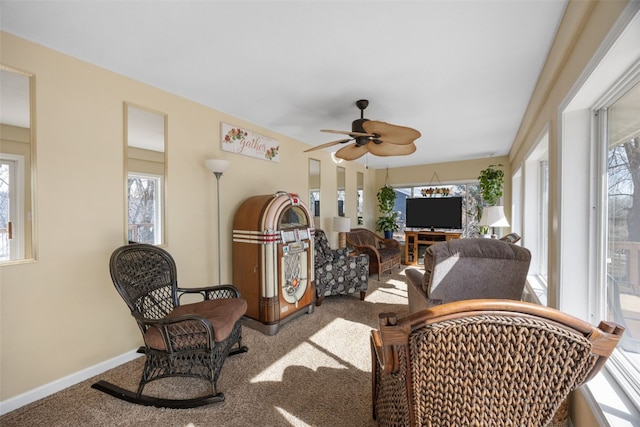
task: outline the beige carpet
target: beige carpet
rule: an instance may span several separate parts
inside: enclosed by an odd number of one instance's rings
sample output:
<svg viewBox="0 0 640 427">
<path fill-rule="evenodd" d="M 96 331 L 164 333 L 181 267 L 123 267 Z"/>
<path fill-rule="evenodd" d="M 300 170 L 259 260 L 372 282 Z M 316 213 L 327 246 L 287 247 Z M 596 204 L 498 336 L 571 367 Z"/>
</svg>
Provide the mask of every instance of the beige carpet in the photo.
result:
<svg viewBox="0 0 640 427">
<path fill-rule="evenodd" d="M 394 311 L 401 315 L 407 314 L 406 285 L 402 271 L 395 270 L 392 275 L 384 274 L 381 282 L 376 281 L 377 275 L 371 275 L 366 300 L 361 302 L 356 295 L 327 297 L 322 305 L 311 314 L 305 314 L 282 326 L 275 336 L 267 336 L 245 326 L 243 330 L 243 343 L 249 347 L 249 352 L 227 358 L 217 387 L 227 397 L 224 402 L 194 409 L 175 410 L 141 406 L 125 402 L 90 388 L 95 381 L 102 379 L 131 390 L 136 390 L 143 362 L 140 358 L 0 417 L 0 426 L 190 426 L 341 426 L 358 427 L 375 426 L 371 416 L 371 395 L 369 333 L 377 324 L 377 313 Z M 189 379 L 165 379 L 149 384 L 144 393 L 189 397 L 206 393 L 206 383 Z"/>
</svg>

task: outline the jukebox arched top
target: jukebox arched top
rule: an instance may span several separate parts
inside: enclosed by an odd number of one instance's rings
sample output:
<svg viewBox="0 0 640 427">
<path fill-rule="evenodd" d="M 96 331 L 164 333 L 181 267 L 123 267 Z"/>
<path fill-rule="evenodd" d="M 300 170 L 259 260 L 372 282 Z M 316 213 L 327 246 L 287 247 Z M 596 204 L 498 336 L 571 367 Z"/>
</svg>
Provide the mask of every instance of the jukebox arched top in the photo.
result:
<svg viewBox="0 0 640 427">
<path fill-rule="evenodd" d="M 306 228 L 310 227 L 307 215 L 304 210 L 304 209 L 299 206 L 292 205 L 285 208 L 282 213 L 279 219 L 278 229 Z"/>
</svg>

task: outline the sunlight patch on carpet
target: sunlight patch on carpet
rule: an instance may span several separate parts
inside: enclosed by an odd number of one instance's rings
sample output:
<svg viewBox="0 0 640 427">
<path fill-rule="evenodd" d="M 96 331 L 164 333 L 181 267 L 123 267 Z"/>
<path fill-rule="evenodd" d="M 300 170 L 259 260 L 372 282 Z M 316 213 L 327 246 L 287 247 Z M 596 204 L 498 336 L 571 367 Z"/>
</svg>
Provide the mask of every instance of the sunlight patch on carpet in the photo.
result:
<svg viewBox="0 0 640 427">
<path fill-rule="evenodd" d="M 304 422 L 289 412 L 284 409 L 280 407 L 275 407 L 276 410 L 282 415 L 284 419 L 293 425 L 300 427 L 305 427 L 310 425 Z"/>
<path fill-rule="evenodd" d="M 303 342 L 294 349 L 272 364 L 250 380 L 251 383 L 277 381 L 281 382 L 284 376 L 285 370 L 293 366 L 302 366 L 315 371 L 320 367 L 327 367 L 337 369 L 348 369 L 349 367 L 342 364 L 339 360 L 328 355 L 307 342 Z"/>
<path fill-rule="evenodd" d="M 364 350 L 369 351 L 369 338 L 372 328 L 362 323 L 350 321 L 342 318 L 336 318 L 325 327 L 310 337 L 309 340 L 325 349 L 340 360 L 347 363 L 350 368 L 356 368 L 364 371 L 370 368 L 370 363 L 366 358 L 362 359 L 361 352 Z"/>
<path fill-rule="evenodd" d="M 400 280 L 393 278 L 391 278 L 381 284 L 367 295 L 366 300 L 374 303 L 397 304 L 407 304 L 407 286 L 405 280 Z"/>
</svg>

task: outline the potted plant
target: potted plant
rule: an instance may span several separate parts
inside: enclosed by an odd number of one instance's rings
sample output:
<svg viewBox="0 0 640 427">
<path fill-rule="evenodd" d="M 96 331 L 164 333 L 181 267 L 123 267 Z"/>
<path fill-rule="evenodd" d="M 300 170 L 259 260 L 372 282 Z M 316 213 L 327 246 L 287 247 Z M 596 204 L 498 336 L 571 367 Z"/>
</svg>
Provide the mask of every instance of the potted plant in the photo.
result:
<svg viewBox="0 0 640 427">
<path fill-rule="evenodd" d="M 382 215 L 378 219 L 376 222 L 376 231 L 384 232 L 385 238 L 391 238 L 394 232 L 398 230 L 397 220 L 398 218 L 398 213 L 393 211 L 396 198 L 396 192 L 391 186 L 385 185 L 384 187 L 380 188 L 377 194 L 378 205 L 378 209 Z"/>
<path fill-rule="evenodd" d="M 398 212 L 392 212 L 384 216 L 379 217 L 376 223 L 376 230 L 379 231 L 384 232 L 384 238 L 393 238 L 393 233 L 399 229 L 397 222 L 398 216 Z"/>
<path fill-rule="evenodd" d="M 483 207 L 488 206 L 496 206 L 503 194 L 504 182 L 504 171 L 500 169 L 503 165 L 501 163 L 496 165 L 490 165 L 485 169 L 481 171 L 478 178 L 482 200 L 482 202 L 478 204 L 478 220 L 481 219 Z M 488 234 L 488 226 L 480 226 L 480 234 Z"/>
<path fill-rule="evenodd" d="M 481 191 L 481 195 L 485 206 L 495 206 L 503 195 L 504 179 L 504 171 L 496 168 L 502 167 L 502 163 L 497 165 L 491 165 L 480 172 L 480 176 L 478 178 Z"/>
</svg>

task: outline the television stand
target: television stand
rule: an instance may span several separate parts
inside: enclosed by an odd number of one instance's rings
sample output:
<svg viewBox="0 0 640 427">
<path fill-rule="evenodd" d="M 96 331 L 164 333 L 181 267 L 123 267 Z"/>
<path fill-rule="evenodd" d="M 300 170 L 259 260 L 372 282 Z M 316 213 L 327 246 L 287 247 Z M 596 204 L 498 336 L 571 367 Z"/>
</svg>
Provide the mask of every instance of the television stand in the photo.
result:
<svg viewBox="0 0 640 427">
<path fill-rule="evenodd" d="M 429 246 L 436 243 L 461 238 L 462 234 L 461 232 L 429 231 L 426 230 L 422 231 L 405 231 L 404 263 L 406 265 L 417 265 L 419 256 L 419 246 L 424 245 Z"/>
</svg>

